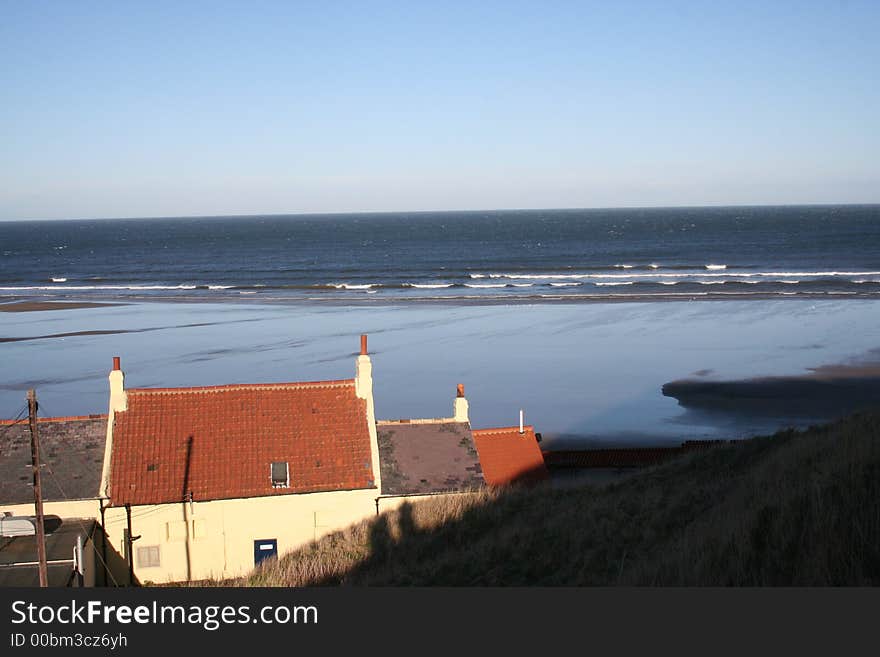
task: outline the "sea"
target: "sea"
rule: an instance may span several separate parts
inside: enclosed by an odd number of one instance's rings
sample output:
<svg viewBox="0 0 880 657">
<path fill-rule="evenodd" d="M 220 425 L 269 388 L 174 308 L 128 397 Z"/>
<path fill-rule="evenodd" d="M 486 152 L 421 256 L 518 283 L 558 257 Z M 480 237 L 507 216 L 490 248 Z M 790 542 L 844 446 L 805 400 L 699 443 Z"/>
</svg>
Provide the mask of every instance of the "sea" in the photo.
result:
<svg viewBox="0 0 880 657">
<path fill-rule="evenodd" d="M 685 408 L 661 391 L 665 383 L 682 380 L 721 381 L 808 374 L 819 367 L 877 360 L 880 336 L 880 205 L 443 212 L 0 222 L 0 306 L 25 301 L 101 302 L 99 307 L 0 313 L 0 418 L 20 417 L 27 389 L 36 388 L 43 415 L 76 415 L 107 412 L 107 374 L 113 356 L 121 356 L 128 387 L 177 386 L 351 378 L 361 332 L 369 335 L 377 416 L 386 419 L 450 416 L 457 383 L 465 384 L 473 427 L 515 426 L 521 408 L 549 448 L 595 445 L 675 444 L 688 439 L 733 439 L 828 420 L 823 417 L 748 415 Z"/>
<path fill-rule="evenodd" d="M 0 223 L 0 298 L 21 295 L 48 298 L 228 300 L 232 299 L 373 302 L 447 301 L 518 302 L 695 298 L 849 297 L 874 298 L 880 295 L 880 205 L 865 206 L 753 207 L 519 211 L 177 218 Z"/>
</svg>

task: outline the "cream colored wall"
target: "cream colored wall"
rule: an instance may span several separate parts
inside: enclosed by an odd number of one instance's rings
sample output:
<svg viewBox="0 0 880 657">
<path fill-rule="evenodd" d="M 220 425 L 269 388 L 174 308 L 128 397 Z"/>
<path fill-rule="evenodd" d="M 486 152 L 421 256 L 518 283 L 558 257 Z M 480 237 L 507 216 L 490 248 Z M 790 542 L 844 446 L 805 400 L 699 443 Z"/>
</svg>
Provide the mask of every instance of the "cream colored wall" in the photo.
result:
<svg viewBox="0 0 880 657">
<path fill-rule="evenodd" d="M 96 587 L 97 571 L 99 564 L 96 558 L 97 553 L 96 551 L 100 549 L 100 545 L 95 543 L 90 539 L 84 541 L 83 552 L 83 587 Z"/>
<path fill-rule="evenodd" d="M 100 521 L 100 504 L 98 499 L 85 500 L 44 502 L 43 507 L 44 516 L 55 515 L 64 518 L 93 518 Z M 5 505 L 0 502 L 0 513 L 9 512 L 16 516 L 35 516 L 34 502 L 24 504 Z"/>
<path fill-rule="evenodd" d="M 416 503 L 428 500 L 436 500 L 475 494 L 467 490 L 466 492 L 459 492 L 435 494 L 411 495 L 380 497 L 378 500 L 378 509 L 379 513 L 395 510 L 404 503 Z"/>
<path fill-rule="evenodd" d="M 140 567 L 135 557 L 135 576 L 139 582 L 162 583 L 187 580 L 187 545 L 189 549 L 190 580 L 242 576 L 253 569 L 254 540 L 276 539 L 280 556 L 333 532 L 376 515 L 378 498 L 378 512 L 392 511 L 404 503 L 451 497 L 470 493 L 381 497 L 376 489 L 285 495 L 204 502 L 189 504 L 132 506 L 132 533 L 142 537 L 134 542 L 135 556 L 138 547 L 159 546 L 160 567 Z M 121 507 L 111 507 L 105 511 L 105 527 L 109 550 L 125 558 L 126 511 Z M 68 502 L 48 502 L 44 504 L 45 515 L 101 519 L 98 499 Z M 128 583 L 126 567 L 108 555 L 116 582 L 123 586 Z M 33 504 L 0 506 L 0 512 L 9 511 L 16 515 L 33 515 Z M 93 585 L 96 569 L 102 565 L 95 560 L 87 574 L 87 585 Z M 95 548 L 101 548 L 99 539 Z"/>
<path fill-rule="evenodd" d="M 142 537 L 134 542 L 135 564 L 135 577 L 142 583 L 149 581 L 159 583 L 188 580 L 188 562 L 190 580 L 240 576 L 254 568 L 254 540 L 276 539 L 279 556 L 332 532 L 376 514 L 377 489 L 286 495 L 195 503 L 183 504 L 132 507 L 132 534 Z M 125 555 L 126 511 L 115 507 L 106 511 L 106 528 L 109 544 L 120 554 Z M 138 547 L 159 546 L 160 567 L 141 567 L 136 557 Z"/>
</svg>

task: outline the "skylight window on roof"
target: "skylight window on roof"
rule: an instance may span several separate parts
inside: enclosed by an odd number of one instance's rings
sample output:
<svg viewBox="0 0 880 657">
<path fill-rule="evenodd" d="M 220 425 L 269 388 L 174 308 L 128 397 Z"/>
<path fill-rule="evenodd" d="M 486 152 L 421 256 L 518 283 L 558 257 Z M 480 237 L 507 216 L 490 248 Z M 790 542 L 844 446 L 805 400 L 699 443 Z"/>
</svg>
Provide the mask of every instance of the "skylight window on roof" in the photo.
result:
<svg viewBox="0 0 880 657">
<path fill-rule="evenodd" d="M 272 462 L 270 470 L 271 483 L 273 488 L 289 488 L 289 471 L 288 462 Z"/>
</svg>

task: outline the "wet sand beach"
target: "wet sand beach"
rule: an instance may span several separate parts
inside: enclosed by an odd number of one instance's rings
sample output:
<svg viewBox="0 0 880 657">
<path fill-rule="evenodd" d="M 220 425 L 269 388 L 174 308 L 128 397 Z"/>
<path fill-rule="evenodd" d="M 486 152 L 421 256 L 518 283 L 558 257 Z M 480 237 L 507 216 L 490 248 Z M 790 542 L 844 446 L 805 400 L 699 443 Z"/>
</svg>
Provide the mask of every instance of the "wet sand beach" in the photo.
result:
<svg viewBox="0 0 880 657">
<path fill-rule="evenodd" d="M 850 399 L 870 400 L 875 393 L 878 372 L 863 369 L 880 342 L 880 303 L 864 300 L 801 300 L 788 299 L 707 304 L 687 302 L 472 305 L 438 304 L 382 304 L 372 305 L 148 302 L 66 308 L 64 312 L 8 312 L 0 315 L 4 375 L 0 384 L 0 417 L 14 417 L 21 408 L 27 388 L 36 388 L 46 415 L 80 415 L 107 411 L 107 376 L 112 356 L 121 356 L 128 387 L 164 387 L 336 379 L 353 376 L 359 334 L 369 333 L 378 418 L 441 417 L 450 414 L 457 383 L 464 383 L 475 428 L 516 424 L 520 407 L 545 438 L 544 447 L 558 449 L 596 445 L 679 444 L 682 440 L 738 438 L 814 422 L 804 416 L 804 406 L 784 401 L 802 397 L 802 379 L 826 386 L 809 397 L 826 399 L 822 413 L 848 410 Z M 686 382 L 712 403 L 693 403 L 694 393 L 684 403 L 663 394 L 664 384 Z M 775 396 L 759 412 L 740 384 L 756 380 Z"/>
<path fill-rule="evenodd" d="M 83 302 L 34 301 L 15 301 L 13 302 L 0 304 L 0 312 L 32 312 L 62 310 L 72 310 L 105 307 L 119 304 L 115 303 Z"/>
</svg>

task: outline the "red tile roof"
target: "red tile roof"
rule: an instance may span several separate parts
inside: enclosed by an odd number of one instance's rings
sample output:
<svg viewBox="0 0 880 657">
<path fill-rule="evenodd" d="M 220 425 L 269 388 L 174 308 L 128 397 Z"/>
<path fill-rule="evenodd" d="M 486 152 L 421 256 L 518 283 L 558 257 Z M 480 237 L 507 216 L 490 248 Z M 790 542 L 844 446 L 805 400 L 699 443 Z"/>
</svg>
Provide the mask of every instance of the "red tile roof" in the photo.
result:
<svg viewBox="0 0 880 657">
<path fill-rule="evenodd" d="M 354 380 L 301 383 L 240 385 L 192 388 L 128 389 L 127 411 L 116 413 L 114 424 L 109 495 L 114 506 L 181 502 L 191 490 L 194 501 L 367 488 L 375 486 L 365 400 L 356 397 Z M 288 462 L 290 487 L 273 489 L 270 474 L 271 462 Z"/>
<path fill-rule="evenodd" d="M 548 473 L 532 426 L 526 426 L 522 435 L 517 427 L 474 430 L 472 432 L 482 468 L 485 482 L 490 485 L 504 485 L 514 483 L 536 482 L 547 478 Z"/>
</svg>

